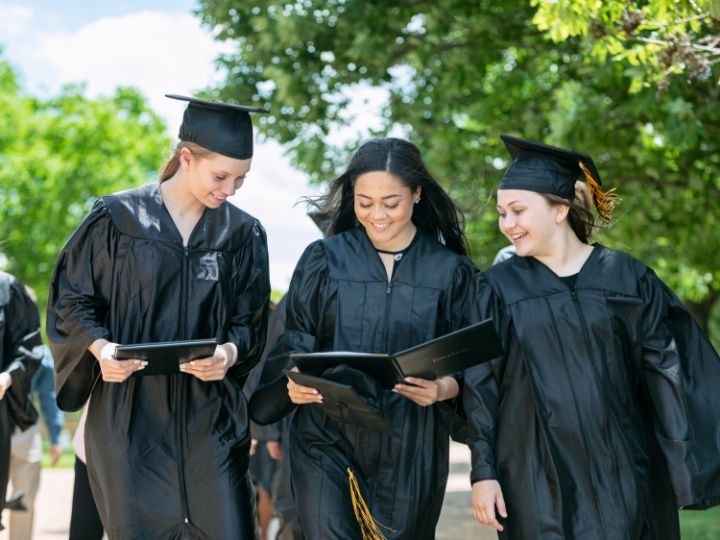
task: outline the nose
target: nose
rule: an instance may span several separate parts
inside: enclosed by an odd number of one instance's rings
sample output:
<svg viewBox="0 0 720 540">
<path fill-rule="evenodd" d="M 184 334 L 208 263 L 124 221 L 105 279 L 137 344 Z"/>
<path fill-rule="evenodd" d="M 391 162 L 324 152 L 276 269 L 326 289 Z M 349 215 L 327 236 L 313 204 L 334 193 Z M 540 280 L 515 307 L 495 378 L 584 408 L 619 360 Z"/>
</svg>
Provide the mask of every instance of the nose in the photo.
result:
<svg viewBox="0 0 720 540">
<path fill-rule="evenodd" d="M 383 205 L 376 205 L 373 207 L 372 216 L 375 218 L 384 218 L 387 214 L 387 213 Z"/>
<path fill-rule="evenodd" d="M 229 181 L 224 183 L 221 189 L 224 194 L 229 197 L 235 194 L 236 190 L 237 192 L 236 186 L 234 181 Z"/>
<path fill-rule="evenodd" d="M 501 230 L 510 230 L 515 224 L 515 220 L 509 215 L 511 214 L 507 214 L 504 216 L 499 217 L 499 226 Z"/>
</svg>

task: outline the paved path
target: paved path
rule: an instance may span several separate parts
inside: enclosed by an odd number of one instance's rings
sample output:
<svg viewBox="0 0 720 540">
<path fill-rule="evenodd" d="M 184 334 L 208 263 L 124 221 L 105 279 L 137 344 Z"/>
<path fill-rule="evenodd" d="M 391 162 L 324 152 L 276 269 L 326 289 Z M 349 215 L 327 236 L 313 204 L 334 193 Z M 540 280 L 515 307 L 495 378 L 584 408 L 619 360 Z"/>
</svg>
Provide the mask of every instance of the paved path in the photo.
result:
<svg viewBox="0 0 720 540">
<path fill-rule="evenodd" d="M 466 446 L 452 444 L 451 449 L 451 470 L 443 510 L 437 531 L 436 540 L 492 540 L 498 538 L 487 529 L 474 522 L 470 510 L 470 493 L 468 484 L 469 456 Z M 73 481 L 73 469 L 44 469 L 42 473 L 41 485 L 36 504 L 35 540 L 67 540 L 68 533 Z M 0 531 L 0 540 L 8 540 L 8 533 Z M 7 514 L 3 520 L 6 524 L 8 520 Z"/>
</svg>

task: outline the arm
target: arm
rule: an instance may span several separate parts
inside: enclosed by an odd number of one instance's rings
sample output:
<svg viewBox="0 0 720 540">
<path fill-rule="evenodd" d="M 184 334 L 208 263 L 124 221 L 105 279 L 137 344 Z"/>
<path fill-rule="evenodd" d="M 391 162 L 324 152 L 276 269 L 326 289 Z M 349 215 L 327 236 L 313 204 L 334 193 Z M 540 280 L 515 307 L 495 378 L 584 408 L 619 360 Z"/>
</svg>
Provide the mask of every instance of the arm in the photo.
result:
<svg viewBox="0 0 720 540">
<path fill-rule="evenodd" d="M 289 352 L 312 352 L 318 349 L 318 341 L 316 337 L 321 332 L 323 307 L 329 295 L 327 276 L 327 266 L 322 241 L 317 241 L 306 249 L 297 265 L 286 297 L 275 310 L 282 310 L 284 318 L 284 330 L 269 353 L 262 371 L 258 387 L 251 397 L 250 404 L 250 414 L 257 423 L 264 424 L 276 422 L 289 413 L 295 407 L 290 397 L 289 381 L 282 371 L 294 367 L 288 357 Z"/>
<path fill-rule="evenodd" d="M 54 375 L 53 364 L 48 347 L 43 345 L 44 354 L 41 365 L 33 380 L 33 390 L 37 393 L 43 415 L 49 438 L 51 463 L 55 465 L 59 459 L 62 449 L 59 440 L 64 421 L 63 414 L 58 407 L 56 401 L 56 396 L 54 384 Z"/>
<path fill-rule="evenodd" d="M 46 329 L 55 365 L 56 377 L 57 401 L 60 408 L 71 411 L 79 409 L 87 401 L 91 390 L 101 373 L 101 368 L 97 356 L 104 342 L 110 339 L 109 331 L 101 324 L 108 310 L 112 260 L 112 248 L 116 231 L 112 228 L 107 211 L 102 201 L 98 201 L 88 216 L 73 234 L 58 257 L 52 278 L 48 304 Z"/>
<path fill-rule="evenodd" d="M 17 391 L 23 395 L 27 395 L 30 390 L 31 379 L 40 364 L 40 356 L 35 352 L 41 344 L 39 314 L 36 306 L 22 283 L 10 274 L 2 273 L 0 277 L 0 303 L 3 307 L 2 311 L 4 331 L 0 334 L 3 338 L 0 372 L 0 400 L 15 382 L 18 386 Z"/>
<path fill-rule="evenodd" d="M 656 465 L 667 467 L 679 507 L 703 508 L 716 504 L 720 488 L 720 395 L 717 390 L 720 380 L 720 357 L 691 315 L 670 289 L 649 270 L 640 280 L 643 319 L 642 340 L 642 381 L 652 406 L 656 438 L 667 462 Z"/>
<path fill-rule="evenodd" d="M 260 360 L 265 344 L 268 316 L 268 305 L 270 293 L 269 262 L 266 235 L 264 230 L 257 221 L 248 235 L 251 244 L 237 270 L 234 307 L 228 332 L 227 341 L 214 357 L 224 358 L 228 365 L 226 370 L 228 375 L 240 381 L 244 381 L 245 377 Z"/>
</svg>

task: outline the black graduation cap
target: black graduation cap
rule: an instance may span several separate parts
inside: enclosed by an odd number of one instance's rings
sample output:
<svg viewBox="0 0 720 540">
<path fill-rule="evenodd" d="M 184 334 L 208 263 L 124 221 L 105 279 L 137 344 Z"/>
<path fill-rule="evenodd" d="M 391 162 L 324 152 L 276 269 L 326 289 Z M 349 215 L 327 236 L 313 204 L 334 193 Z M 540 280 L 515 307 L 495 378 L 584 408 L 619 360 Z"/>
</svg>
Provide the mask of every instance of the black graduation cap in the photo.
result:
<svg viewBox="0 0 720 540">
<path fill-rule="evenodd" d="M 324 371 L 322 376 L 316 376 L 305 373 L 288 370 L 284 370 L 285 374 L 298 384 L 317 389 L 323 397 L 323 402 L 320 406 L 326 414 L 343 424 L 350 424 L 382 433 L 386 435 L 399 436 L 398 432 L 381 414 L 382 389 L 373 379 L 362 372 L 344 365 L 339 365 Z"/>
<path fill-rule="evenodd" d="M 503 134 L 501 138 L 513 159 L 505 173 L 498 189 L 516 189 L 527 190 L 542 193 L 553 194 L 571 201 L 575 199 L 575 181 L 580 180 L 588 181 L 588 173 L 598 185 L 602 182 L 592 159 L 589 155 L 569 150 Z"/>
<path fill-rule="evenodd" d="M 173 94 L 166 94 L 166 97 L 188 102 L 179 131 L 179 139 L 196 143 L 203 147 L 226 156 L 239 159 L 249 159 L 253 154 L 253 135 L 251 118 L 249 113 L 267 113 L 268 111 L 258 107 L 230 104 L 217 101 L 211 101 Z"/>
</svg>

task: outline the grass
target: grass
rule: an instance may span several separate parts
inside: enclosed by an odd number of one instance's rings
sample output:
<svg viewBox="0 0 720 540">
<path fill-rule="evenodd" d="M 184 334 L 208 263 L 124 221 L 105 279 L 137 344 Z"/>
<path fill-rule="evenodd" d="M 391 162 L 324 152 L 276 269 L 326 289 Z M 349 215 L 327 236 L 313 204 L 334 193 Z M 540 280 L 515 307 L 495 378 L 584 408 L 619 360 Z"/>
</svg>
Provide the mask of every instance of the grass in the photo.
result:
<svg viewBox="0 0 720 540">
<path fill-rule="evenodd" d="M 715 507 L 704 511 L 686 510 L 680 512 L 681 536 L 682 540 L 720 540 L 720 506 Z"/>
</svg>

